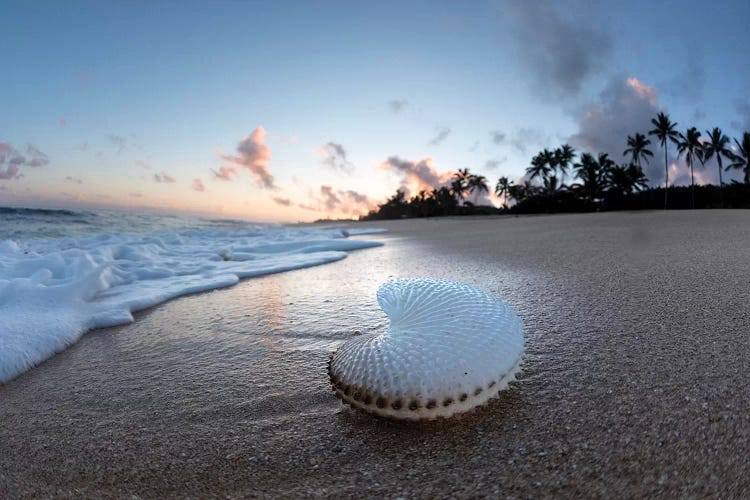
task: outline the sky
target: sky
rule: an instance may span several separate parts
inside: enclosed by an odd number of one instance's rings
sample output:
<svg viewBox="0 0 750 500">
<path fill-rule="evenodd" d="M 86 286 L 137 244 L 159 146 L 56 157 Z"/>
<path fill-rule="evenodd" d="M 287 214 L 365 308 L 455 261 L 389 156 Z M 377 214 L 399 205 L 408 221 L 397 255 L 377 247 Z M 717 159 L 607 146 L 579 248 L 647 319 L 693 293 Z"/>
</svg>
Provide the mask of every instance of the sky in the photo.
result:
<svg viewBox="0 0 750 500">
<path fill-rule="evenodd" d="M 500 175 L 520 180 L 534 153 L 569 142 L 579 151 L 606 152 L 622 163 L 627 135 L 650 130 L 650 118 L 667 111 L 682 132 L 691 125 L 703 130 L 717 126 L 732 138 L 750 129 L 749 2 L 544 0 L 424 1 L 289 1 L 141 2 L 0 0 L 0 44 L 5 60 L 0 89 L 0 205 L 154 210 L 266 221 L 306 221 L 323 218 L 349 218 L 366 212 L 401 188 L 411 194 L 444 183 L 459 167 L 487 177 L 492 187 Z M 663 152 L 654 144 L 654 159 L 643 169 L 653 185 L 664 181 Z M 690 183 L 684 161 L 670 154 L 670 183 Z M 716 182 L 718 175 L 713 160 L 697 170 L 697 182 Z"/>
</svg>

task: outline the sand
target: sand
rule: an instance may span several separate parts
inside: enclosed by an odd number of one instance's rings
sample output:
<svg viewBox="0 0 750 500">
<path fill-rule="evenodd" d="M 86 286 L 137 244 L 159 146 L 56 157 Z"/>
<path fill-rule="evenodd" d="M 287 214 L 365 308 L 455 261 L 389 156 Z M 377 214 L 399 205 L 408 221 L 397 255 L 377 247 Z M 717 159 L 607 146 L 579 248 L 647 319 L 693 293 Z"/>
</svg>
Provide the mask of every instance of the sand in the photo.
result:
<svg viewBox="0 0 750 500">
<path fill-rule="evenodd" d="M 131 497 L 381 496 L 410 498 L 443 496 L 570 497 L 712 496 L 748 497 L 750 490 L 750 211 L 700 211 L 437 219 L 368 223 L 389 229 L 384 247 L 359 251 L 338 263 L 245 281 L 230 289 L 181 298 L 138 315 L 135 324 L 91 332 L 69 349 L 0 388 L 0 496 Z M 378 285 L 387 278 L 422 275 L 447 277 L 482 286 L 507 299 L 517 310 L 526 324 L 527 358 L 517 383 L 487 405 L 459 419 L 416 424 L 378 420 L 343 407 L 330 390 L 325 368 L 329 353 L 354 334 L 382 331 L 385 321 L 373 298 Z"/>
</svg>

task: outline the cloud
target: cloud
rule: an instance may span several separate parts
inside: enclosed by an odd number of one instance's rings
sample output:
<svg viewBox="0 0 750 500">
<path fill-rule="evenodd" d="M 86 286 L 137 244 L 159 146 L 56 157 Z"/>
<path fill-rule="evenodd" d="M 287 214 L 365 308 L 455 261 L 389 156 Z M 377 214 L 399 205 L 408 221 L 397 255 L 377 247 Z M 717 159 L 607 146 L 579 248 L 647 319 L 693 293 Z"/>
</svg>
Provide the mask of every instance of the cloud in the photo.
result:
<svg viewBox="0 0 750 500">
<path fill-rule="evenodd" d="M 323 196 L 323 202 L 326 207 L 329 211 L 333 211 L 341 202 L 340 198 L 337 197 L 333 192 L 331 186 L 321 185 L 320 191 Z"/>
<path fill-rule="evenodd" d="M 627 137 L 637 132 L 645 134 L 652 128 L 650 121 L 660 110 L 658 106 L 657 94 L 654 88 L 633 77 L 629 78 L 616 77 L 611 79 L 597 101 L 583 108 L 577 116 L 578 132 L 569 138 L 569 142 L 577 147 L 594 154 L 605 151 L 616 162 L 624 162 L 623 152 L 627 147 Z M 649 164 L 642 165 L 644 172 L 651 182 L 657 184 L 664 179 L 664 162 L 658 162 L 660 147 L 657 141 L 651 137 L 652 143 L 650 147 L 656 157 L 651 159 Z M 674 154 L 675 146 L 672 144 L 670 148 Z"/>
<path fill-rule="evenodd" d="M 510 141 L 511 146 L 515 148 L 520 153 L 526 155 L 530 147 L 537 147 L 542 145 L 549 141 L 549 138 L 541 131 L 537 129 L 528 127 L 530 128 L 523 128 L 519 129 L 515 132 L 513 137 Z"/>
<path fill-rule="evenodd" d="M 130 192 L 129 195 L 130 197 L 137 198 L 142 198 L 143 196 L 143 194 L 139 192 Z"/>
<path fill-rule="evenodd" d="M 316 211 L 318 210 L 315 206 L 307 204 L 299 203 L 298 202 L 297 206 L 302 209 L 312 211 Z"/>
<path fill-rule="evenodd" d="M 251 175 L 255 177 L 261 187 L 268 189 L 276 189 L 273 176 L 271 175 L 268 167 L 271 157 L 271 152 L 269 147 L 265 143 L 266 132 L 264 128 L 259 126 L 250 134 L 241 140 L 237 148 L 237 156 L 234 156 L 222 154 L 221 156 L 224 160 L 241 167 L 245 168 Z"/>
<path fill-rule="evenodd" d="M 451 133 L 451 128 L 441 126 L 436 128 L 436 136 L 430 140 L 428 144 L 437 146 L 443 142 Z"/>
<path fill-rule="evenodd" d="M 407 196 L 422 190 L 428 190 L 448 184 L 452 176 L 452 172 L 438 172 L 434 166 L 432 158 L 425 158 L 419 161 L 411 161 L 402 159 L 397 156 L 391 156 L 379 165 L 381 169 L 395 171 L 402 174 L 401 189 L 405 190 Z"/>
<path fill-rule="evenodd" d="M 6 180 L 17 179 L 23 176 L 20 170 L 22 166 L 34 168 L 43 167 L 49 164 L 49 159 L 47 155 L 31 144 L 27 145 L 25 156 L 21 154 L 9 143 L 0 142 L 0 179 Z"/>
<path fill-rule="evenodd" d="M 476 152 L 478 149 L 480 145 L 480 141 L 475 141 L 472 145 L 468 150 L 468 152 Z"/>
<path fill-rule="evenodd" d="M 375 204 L 365 195 L 356 191 L 352 190 L 335 189 L 328 185 L 321 185 L 320 190 L 321 199 L 316 200 L 325 207 L 324 211 L 348 214 L 359 215 L 366 213 L 375 207 Z"/>
<path fill-rule="evenodd" d="M 48 156 L 37 148 L 31 145 L 27 145 L 27 149 L 26 154 L 30 157 L 24 164 L 25 166 L 34 167 L 42 167 L 48 165 L 49 161 Z"/>
<path fill-rule="evenodd" d="M 493 144 L 498 145 L 499 145 L 505 142 L 506 138 L 506 134 L 502 132 L 498 131 L 491 131 L 490 134 L 491 140 Z"/>
<path fill-rule="evenodd" d="M 198 192 L 204 192 L 205 190 L 205 186 L 202 180 L 198 178 L 194 178 L 192 185 L 192 189 Z"/>
<path fill-rule="evenodd" d="M 64 179 L 64 181 L 73 183 L 81 185 L 83 182 L 80 178 L 70 177 L 72 176 L 66 176 Z"/>
<path fill-rule="evenodd" d="M 231 167 L 221 166 L 218 171 L 211 169 L 211 171 L 214 175 L 215 178 L 225 181 L 231 181 L 233 177 L 239 177 L 239 173 L 235 167 Z"/>
<path fill-rule="evenodd" d="M 507 0 L 501 3 L 501 15 L 507 19 L 507 28 L 513 39 L 519 61 L 530 71 L 536 91 L 545 97 L 568 97 L 577 95 L 586 81 L 604 67 L 608 60 L 612 46 L 612 41 L 606 32 L 592 27 L 597 25 L 588 15 L 582 15 L 582 6 L 572 5 L 568 2 L 558 2 L 554 0 Z"/>
<path fill-rule="evenodd" d="M 292 204 L 291 200 L 287 198 L 277 197 L 273 197 L 272 200 L 276 203 L 283 206 L 289 206 Z"/>
<path fill-rule="evenodd" d="M 0 166 L 0 180 L 7 180 L 16 179 L 20 177 L 19 170 L 17 166 L 13 164 L 10 164 L 6 167 Z"/>
<path fill-rule="evenodd" d="M 355 167 L 352 162 L 349 161 L 347 151 L 341 144 L 333 142 L 329 142 L 324 145 L 315 149 L 315 152 L 322 157 L 322 163 L 333 169 L 346 173 L 351 173 Z"/>
<path fill-rule="evenodd" d="M 107 140 L 116 147 L 117 151 L 117 155 L 121 155 L 122 151 L 126 149 L 127 145 L 127 140 L 125 137 L 117 135 L 109 135 Z"/>
<path fill-rule="evenodd" d="M 499 166 L 507 161 L 507 157 L 504 157 L 500 159 L 487 160 L 484 165 L 484 168 L 491 170 L 493 170 L 499 167 Z"/>
<path fill-rule="evenodd" d="M 59 122 L 60 126 L 65 127 L 67 124 L 67 120 L 66 122 L 65 118 L 61 117 L 59 120 Z"/>
<path fill-rule="evenodd" d="M 85 141 L 78 146 L 78 149 L 82 151 L 86 151 L 88 148 L 88 141 Z"/>
<path fill-rule="evenodd" d="M 409 100 L 401 99 L 397 99 L 389 101 L 388 105 L 390 109 L 393 113 L 398 114 L 410 106 Z"/>
<path fill-rule="evenodd" d="M 159 183 L 175 183 L 177 180 L 173 177 L 163 172 L 160 173 L 162 174 L 159 174 L 155 173 L 153 177 L 156 182 Z"/>
</svg>

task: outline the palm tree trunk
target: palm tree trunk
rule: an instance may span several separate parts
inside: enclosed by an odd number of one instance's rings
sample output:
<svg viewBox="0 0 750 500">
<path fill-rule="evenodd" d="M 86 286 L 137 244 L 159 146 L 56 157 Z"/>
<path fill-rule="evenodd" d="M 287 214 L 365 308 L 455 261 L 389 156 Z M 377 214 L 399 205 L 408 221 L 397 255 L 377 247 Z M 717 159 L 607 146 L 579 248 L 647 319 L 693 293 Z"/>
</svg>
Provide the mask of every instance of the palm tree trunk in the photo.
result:
<svg viewBox="0 0 750 500">
<path fill-rule="evenodd" d="M 720 207 L 722 208 L 724 207 L 723 196 L 723 188 L 722 171 L 722 167 L 721 154 L 717 152 L 717 159 L 719 171 L 719 176 L 720 186 L 719 184 L 720 192 Z"/>
<path fill-rule="evenodd" d="M 693 211 L 695 209 L 695 205 L 694 186 L 694 181 L 693 166 L 691 161 L 690 165 L 691 173 L 691 189 L 692 207 Z"/>
<path fill-rule="evenodd" d="M 664 144 L 664 210 L 668 209 L 667 208 L 667 192 L 669 189 L 669 161 L 667 158 L 667 142 L 665 139 Z"/>
</svg>

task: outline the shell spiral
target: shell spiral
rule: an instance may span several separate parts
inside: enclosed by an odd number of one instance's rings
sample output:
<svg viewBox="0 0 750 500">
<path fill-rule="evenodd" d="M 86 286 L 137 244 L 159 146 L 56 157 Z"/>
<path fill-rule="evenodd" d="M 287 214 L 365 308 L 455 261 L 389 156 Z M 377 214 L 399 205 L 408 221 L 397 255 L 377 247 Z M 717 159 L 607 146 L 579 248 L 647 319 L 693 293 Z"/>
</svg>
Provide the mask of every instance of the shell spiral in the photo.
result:
<svg viewBox="0 0 750 500">
<path fill-rule="evenodd" d="M 418 420 L 446 417 L 469 410 L 485 402 L 507 386 L 519 369 L 524 347 L 523 323 L 509 305 L 483 290 L 459 282 L 443 279 L 420 278 L 392 280 L 382 285 L 377 292 L 378 303 L 391 322 L 385 333 L 356 336 L 345 343 L 331 356 L 328 371 L 336 395 L 351 407 L 392 419 Z"/>
</svg>

